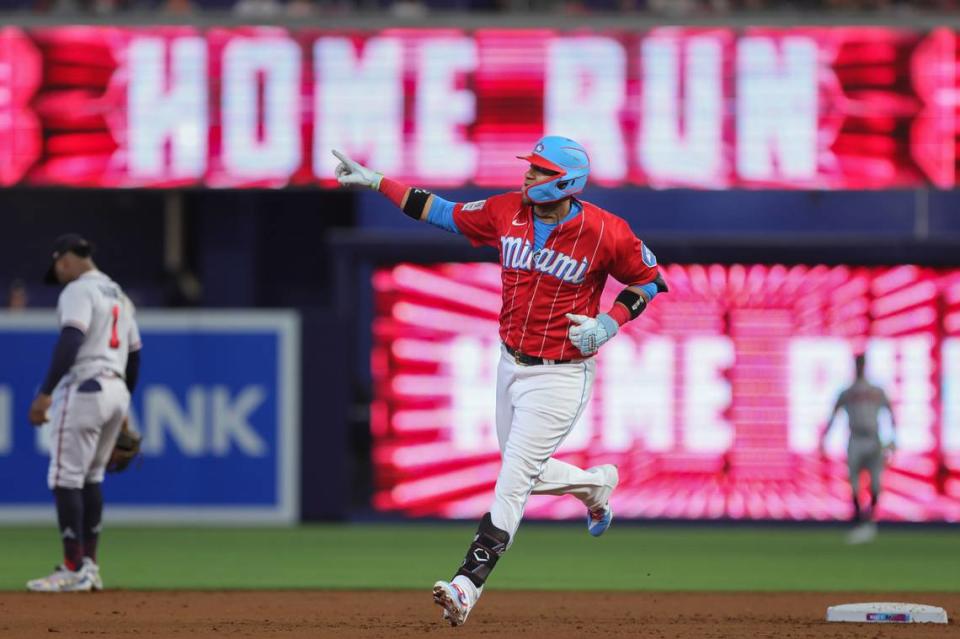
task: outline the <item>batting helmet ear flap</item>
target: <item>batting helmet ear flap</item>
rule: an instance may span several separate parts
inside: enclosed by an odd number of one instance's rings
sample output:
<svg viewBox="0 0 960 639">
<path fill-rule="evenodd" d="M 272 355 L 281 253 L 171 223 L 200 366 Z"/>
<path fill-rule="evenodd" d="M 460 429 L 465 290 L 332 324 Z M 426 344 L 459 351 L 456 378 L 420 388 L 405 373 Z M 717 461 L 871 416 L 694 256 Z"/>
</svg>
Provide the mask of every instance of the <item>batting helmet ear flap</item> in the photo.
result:
<svg viewBox="0 0 960 639">
<path fill-rule="evenodd" d="M 586 184 L 590 169 L 589 157 L 583 147 L 571 139 L 558 136 L 544 136 L 536 145 L 532 154 L 525 156 L 518 156 L 534 165 L 554 171 L 557 175 L 550 179 L 523 188 L 524 192 L 532 202 L 542 204 L 556 202 L 581 192 Z"/>
</svg>

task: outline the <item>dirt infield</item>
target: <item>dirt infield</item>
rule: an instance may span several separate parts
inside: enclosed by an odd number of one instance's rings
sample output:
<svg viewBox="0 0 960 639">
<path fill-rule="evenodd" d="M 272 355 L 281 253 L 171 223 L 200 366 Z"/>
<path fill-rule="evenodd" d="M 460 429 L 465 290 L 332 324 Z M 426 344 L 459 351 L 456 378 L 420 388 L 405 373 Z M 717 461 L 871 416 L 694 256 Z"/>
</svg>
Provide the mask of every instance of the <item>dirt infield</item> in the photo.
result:
<svg viewBox="0 0 960 639">
<path fill-rule="evenodd" d="M 322 591 L 144 592 L 118 591 L 90 594 L 53 595 L 0 592 L 0 637 L 103 637 L 388 637 L 392 639 L 429 636 L 484 637 L 545 637 L 555 639 L 594 637 L 643 637 L 660 639 L 767 638 L 960 637 L 960 593 L 943 594 L 785 593 L 592 593 L 488 592 L 465 626 L 455 629 L 442 625 L 428 589 L 423 592 L 364 592 Z M 949 625 L 829 624 L 822 620 L 828 605 L 847 602 L 892 600 L 943 605 L 952 621 Z"/>
</svg>

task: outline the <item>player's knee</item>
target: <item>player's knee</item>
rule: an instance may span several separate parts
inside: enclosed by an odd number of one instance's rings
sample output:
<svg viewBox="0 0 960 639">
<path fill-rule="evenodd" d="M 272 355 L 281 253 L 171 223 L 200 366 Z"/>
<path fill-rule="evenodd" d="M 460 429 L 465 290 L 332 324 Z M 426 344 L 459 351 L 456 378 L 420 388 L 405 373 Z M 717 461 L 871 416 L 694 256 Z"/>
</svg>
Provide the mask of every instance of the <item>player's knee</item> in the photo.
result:
<svg viewBox="0 0 960 639">
<path fill-rule="evenodd" d="M 508 469 L 508 465 L 505 461 L 495 488 L 495 497 L 509 501 L 524 501 L 531 492 L 539 476 L 541 468 L 539 464 L 510 464 Z"/>
<path fill-rule="evenodd" d="M 82 489 L 84 484 L 84 479 L 81 477 L 64 477 L 48 477 L 48 488 L 52 491 L 58 489 Z"/>
<path fill-rule="evenodd" d="M 536 478 L 541 471 L 542 467 L 546 460 L 544 459 L 536 459 L 532 455 L 519 452 L 514 448 L 508 446 L 503 453 L 502 460 L 501 475 L 506 471 L 525 478 Z"/>
</svg>

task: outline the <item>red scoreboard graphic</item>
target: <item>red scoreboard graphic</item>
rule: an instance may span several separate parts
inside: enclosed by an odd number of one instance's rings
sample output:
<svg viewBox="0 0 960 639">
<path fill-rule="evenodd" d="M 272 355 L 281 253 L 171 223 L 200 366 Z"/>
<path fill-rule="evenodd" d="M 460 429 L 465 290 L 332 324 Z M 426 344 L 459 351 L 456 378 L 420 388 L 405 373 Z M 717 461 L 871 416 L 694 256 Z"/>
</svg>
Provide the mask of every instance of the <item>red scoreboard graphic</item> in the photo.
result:
<svg viewBox="0 0 960 639">
<path fill-rule="evenodd" d="M 328 151 L 336 147 L 386 173 L 422 186 L 516 186 L 523 172 L 514 158 L 546 132 L 580 139 L 592 156 L 592 180 L 601 185 L 648 185 L 654 187 L 872 189 L 930 185 L 952 189 L 957 178 L 957 32 L 944 28 L 925 32 L 873 27 L 749 28 L 659 28 L 643 32 L 522 30 L 392 29 L 377 31 L 293 30 L 275 27 L 216 28 L 72 26 L 30 29 L 0 26 L 0 185 L 277 187 L 304 185 L 332 186 L 335 161 Z"/>
<path fill-rule="evenodd" d="M 896 452 L 889 458 L 879 510 L 882 520 L 960 521 L 960 270 L 938 270 L 912 266 L 873 268 L 846 266 L 674 265 L 661 267 L 671 288 L 599 352 L 597 378 L 590 407 L 559 450 L 558 457 L 584 467 L 605 463 L 618 463 L 622 481 L 612 500 L 618 516 L 641 518 L 823 520 L 848 518 L 851 514 L 845 455 L 847 434 L 842 412 L 822 456 L 817 443 L 840 390 L 852 381 L 854 353 L 867 352 L 867 378 L 887 389 L 896 417 Z M 372 365 L 375 391 L 371 414 L 376 478 L 375 508 L 417 516 L 475 518 L 489 508 L 499 463 L 494 421 L 500 269 L 496 264 L 449 264 L 430 266 L 400 264 L 376 271 L 373 281 L 376 303 Z M 527 515 L 540 518 L 582 517 L 583 508 L 574 498 L 535 496 L 527 503 Z M 610 280 L 601 308 L 609 307 L 621 286 Z M 890 423 L 882 423 L 882 438 L 890 441 Z"/>
</svg>

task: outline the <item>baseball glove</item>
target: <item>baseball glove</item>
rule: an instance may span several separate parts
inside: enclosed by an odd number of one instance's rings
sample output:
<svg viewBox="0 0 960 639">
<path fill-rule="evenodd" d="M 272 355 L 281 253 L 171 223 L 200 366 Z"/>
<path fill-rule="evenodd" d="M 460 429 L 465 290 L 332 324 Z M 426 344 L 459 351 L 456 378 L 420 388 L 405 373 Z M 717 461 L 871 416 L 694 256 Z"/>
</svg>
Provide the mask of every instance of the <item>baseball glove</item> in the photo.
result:
<svg viewBox="0 0 960 639">
<path fill-rule="evenodd" d="M 106 468 L 107 473 L 123 472 L 140 453 L 141 441 L 141 436 L 137 433 L 129 428 L 128 420 L 125 419 L 112 452 Z"/>
</svg>

